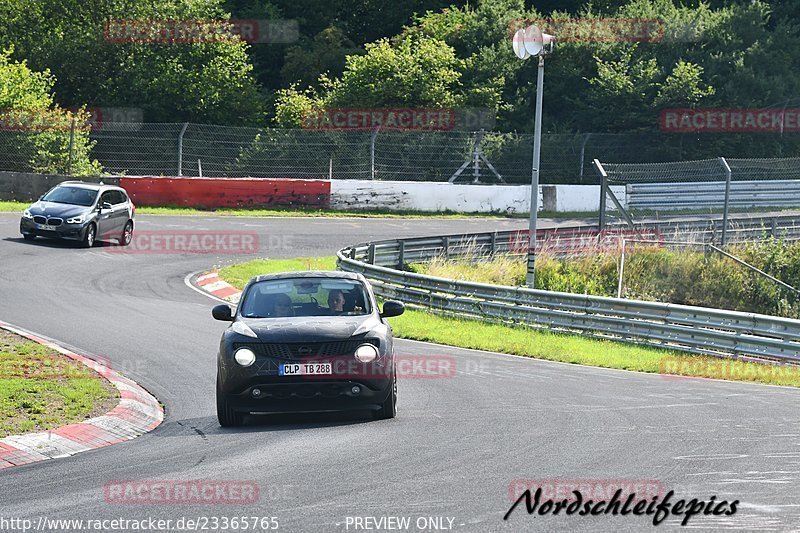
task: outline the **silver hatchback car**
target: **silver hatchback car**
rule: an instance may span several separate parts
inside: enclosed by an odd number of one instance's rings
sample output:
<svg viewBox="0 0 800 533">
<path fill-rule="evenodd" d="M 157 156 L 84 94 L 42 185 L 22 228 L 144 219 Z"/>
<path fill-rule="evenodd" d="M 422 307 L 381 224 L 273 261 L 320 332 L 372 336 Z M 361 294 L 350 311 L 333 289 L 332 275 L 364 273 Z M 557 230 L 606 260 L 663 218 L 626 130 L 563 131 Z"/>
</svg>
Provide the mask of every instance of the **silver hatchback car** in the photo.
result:
<svg viewBox="0 0 800 533">
<path fill-rule="evenodd" d="M 65 181 L 55 186 L 24 211 L 20 223 L 20 231 L 26 241 L 40 237 L 53 238 L 77 241 L 86 247 L 92 247 L 97 240 L 116 240 L 121 246 L 127 246 L 133 238 L 135 207 L 125 190 L 120 187 L 101 183 L 90 183 L 78 181 Z"/>
</svg>

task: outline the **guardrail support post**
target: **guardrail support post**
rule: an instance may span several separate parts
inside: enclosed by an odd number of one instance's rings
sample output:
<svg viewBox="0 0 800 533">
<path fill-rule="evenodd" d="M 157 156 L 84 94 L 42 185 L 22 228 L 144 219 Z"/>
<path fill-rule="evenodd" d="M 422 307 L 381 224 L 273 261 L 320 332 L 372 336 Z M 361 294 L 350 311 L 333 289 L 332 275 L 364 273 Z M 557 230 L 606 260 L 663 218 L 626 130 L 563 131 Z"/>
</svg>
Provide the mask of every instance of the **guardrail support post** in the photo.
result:
<svg viewBox="0 0 800 533">
<path fill-rule="evenodd" d="M 777 222 L 776 218 L 772 218 L 771 225 L 771 234 L 773 238 L 777 238 Z"/>
<path fill-rule="evenodd" d="M 445 236 L 446 237 L 442 237 L 442 247 L 443 251 L 442 252 L 445 259 L 449 259 L 449 238 Z"/>
<path fill-rule="evenodd" d="M 399 240 L 398 270 L 404 270 L 404 255 L 405 241 L 403 240 Z"/>
<path fill-rule="evenodd" d="M 369 245 L 368 252 L 368 256 L 367 260 L 369 264 L 375 264 L 375 245 L 376 244 L 372 243 Z"/>
<path fill-rule="evenodd" d="M 730 196 L 730 192 L 732 172 L 727 162 L 724 157 L 720 157 L 719 160 L 726 174 L 726 181 L 724 202 L 723 222 L 721 236 L 721 245 L 723 248 L 726 244 L 728 221 L 728 217 Z"/>
<path fill-rule="evenodd" d="M 497 231 L 493 232 L 491 236 L 490 246 L 490 255 L 493 256 L 496 254 L 497 246 Z"/>
</svg>

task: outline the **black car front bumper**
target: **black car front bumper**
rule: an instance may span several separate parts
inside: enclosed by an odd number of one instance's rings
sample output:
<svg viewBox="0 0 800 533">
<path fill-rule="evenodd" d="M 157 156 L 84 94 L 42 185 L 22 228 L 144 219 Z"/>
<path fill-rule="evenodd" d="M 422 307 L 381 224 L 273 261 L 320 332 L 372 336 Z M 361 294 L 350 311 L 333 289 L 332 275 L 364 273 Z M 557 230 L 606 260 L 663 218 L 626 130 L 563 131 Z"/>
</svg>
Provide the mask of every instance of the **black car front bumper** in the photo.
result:
<svg viewBox="0 0 800 533">
<path fill-rule="evenodd" d="M 231 360 L 220 368 L 218 395 L 222 394 L 232 409 L 239 412 L 283 413 L 294 412 L 310 412 L 379 409 L 392 391 L 395 379 L 391 357 L 384 356 L 372 363 L 338 364 L 333 359 L 334 374 L 307 376 L 282 376 L 277 370 L 280 364 L 294 361 L 261 358 L 251 367 L 243 368 Z"/>
<path fill-rule="evenodd" d="M 20 224 L 20 232 L 24 235 L 32 235 L 41 237 L 80 241 L 84 240 L 87 224 L 68 224 L 64 223 L 51 230 L 45 230 L 39 229 L 32 219 L 22 218 Z"/>
<path fill-rule="evenodd" d="M 232 409 L 239 412 L 258 413 L 283 413 L 306 412 L 345 411 L 352 410 L 379 409 L 391 391 L 391 382 L 386 382 L 384 387 L 374 390 L 361 381 L 321 381 L 315 378 L 314 381 L 286 383 L 255 383 L 238 394 L 227 394 L 225 398 Z"/>
</svg>

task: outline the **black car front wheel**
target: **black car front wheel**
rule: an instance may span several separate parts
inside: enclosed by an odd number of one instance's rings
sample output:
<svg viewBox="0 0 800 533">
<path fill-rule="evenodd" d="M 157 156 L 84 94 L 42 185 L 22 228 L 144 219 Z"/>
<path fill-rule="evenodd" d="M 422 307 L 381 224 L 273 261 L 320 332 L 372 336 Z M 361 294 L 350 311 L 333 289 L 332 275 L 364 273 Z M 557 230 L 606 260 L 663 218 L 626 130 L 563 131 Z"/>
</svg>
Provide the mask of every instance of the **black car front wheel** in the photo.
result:
<svg viewBox="0 0 800 533">
<path fill-rule="evenodd" d="M 133 221 L 128 221 L 125 226 L 119 240 L 119 246 L 128 246 L 132 240 L 133 232 Z"/>
<path fill-rule="evenodd" d="M 86 229 L 84 237 L 82 241 L 82 246 L 86 248 L 90 248 L 94 245 L 96 234 L 96 229 L 94 224 L 90 224 Z"/>
<path fill-rule="evenodd" d="M 32 234 L 23 234 L 23 236 L 24 240 L 28 241 L 32 241 L 35 240 L 36 236 L 37 235 L 30 233 Z"/>
<path fill-rule="evenodd" d="M 385 401 L 381 404 L 381 408 L 374 413 L 376 419 L 391 419 L 396 417 L 397 412 L 397 408 L 396 404 L 397 400 L 397 378 L 395 373 L 390 393 Z"/>
<path fill-rule="evenodd" d="M 243 424 L 244 414 L 233 410 L 228 403 L 220 389 L 219 381 L 217 381 L 216 399 L 217 407 L 217 415 L 220 426 L 225 427 L 235 427 Z"/>
</svg>

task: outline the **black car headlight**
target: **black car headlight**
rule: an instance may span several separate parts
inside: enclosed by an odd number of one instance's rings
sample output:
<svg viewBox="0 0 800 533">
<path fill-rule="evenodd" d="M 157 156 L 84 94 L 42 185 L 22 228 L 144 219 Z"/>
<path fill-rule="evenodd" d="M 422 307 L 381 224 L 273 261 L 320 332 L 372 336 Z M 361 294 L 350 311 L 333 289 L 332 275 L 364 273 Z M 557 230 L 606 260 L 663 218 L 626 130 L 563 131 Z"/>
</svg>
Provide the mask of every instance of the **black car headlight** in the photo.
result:
<svg viewBox="0 0 800 533">
<path fill-rule="evenodd" d="M 254 363 L 256 359 L 256 355 L 251 349 L 247 348 L 238 348 L 234 354 L 234 358 L 237 363 L 243 367 L 249 367 Z"/>
<path fill-rule="evenodd" d="M 33 215 L 31 214 L 29 209 L 26 209 L 23 211 L 22 218 L 28 219 L 32 219 L 33 217 Z"/>
<path fill-rule="evenodd" d="M 374 345 L 370 344 L 361 344 L 355 351 L 354 356 L 359 362 L 366 363 L 373 361 L 378 357 L 378 349 Z"/>
<path fill-rule="evenodd" d="M 86 219 L 86 215 L 79 215 L 74 217 L 66 219 L 65 223 L 70 224 L 82 224 Z"/>
</svg>

